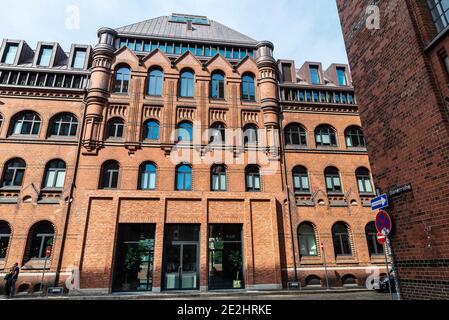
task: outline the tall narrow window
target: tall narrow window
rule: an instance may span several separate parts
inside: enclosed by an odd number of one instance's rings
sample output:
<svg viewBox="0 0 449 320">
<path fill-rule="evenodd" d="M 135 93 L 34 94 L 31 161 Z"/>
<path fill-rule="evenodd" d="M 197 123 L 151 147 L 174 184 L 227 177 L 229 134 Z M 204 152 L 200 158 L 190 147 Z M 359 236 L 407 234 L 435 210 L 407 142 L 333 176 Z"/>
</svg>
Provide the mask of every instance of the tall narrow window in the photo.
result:
<svg viewBox="0 0 449 320">
<path fill-rule="evenodd" d="M 346 130 L 345 135 L 347 147 L 357 147 L 364 148 L 366 147 L 366 143 L 364 135 L 362 129 L 358 127 L 354 126 L 353 126 L 351 127 L 350 127 Z"/>
<path fill-rule="evenodd" d="M 120 67 L 122 68 L 117 69 L 115 73 L 115 78 L 113 91 L 114 93 L 123 94 L 128 94 L 129 89 L 129 85 L 131 76 L 131 72 L 129 68 L 125 67 Z"/>
<path fill-rule="evenodd" d="M 9 161 L 5 164 L 2 180 L 1 186 L 5 188 L 12 187 L 21 187 L 23 183 L 24 173 L 25 175 L 26 166 L 25 162 L 21 159 L 13 159 Z"/>
<path fill-rule="evenodd" d="M 242 100 L 245 101 L 255 101 L 255 83 L 254 76 L 249 74 L 245 74 L 242 79 Z"/>
<path fill-rule="evenodd" d="M 163 80 L 164 75 L 162 70 L 158 69 L 154 69 L 149 73 L 148 88 L 148 94 L 151 96 L 162 96 Z"/>
<path fill-rule="evenodd" d="M 53 51 L 53 47 L 49 46 L 42 46 L 41 49 L 38 60 L 37 65 L 40 66 L 48 67 L 50 64 L 51 59 Z"/>
<path fill-rule="evenodd" d="M 17 54 L 18 48 L 18 44 L 10 43 L 8 43 L 5 48 L 5 51 L 2 59 L 2 63 L 9 64 L 14 64 Z"/>
<path fill-rule="evenodd" d="M 38 115 L 33 112 L 26 112 L 20 114 L 13 119 L 13 125 L 11 134 L 15 135 L 38 135 L 40 129 L 41 121 Z"/>
<path fill-rule="evenodd" d="M 334 246 L 334 250 L 337 257 L 340 256 L 352 256 L 352 251 L 349 232 L 347 225 L 341 222 L 334 224 L 332 230 Z"/>
<path fill-rule="evenodd" d="M 50 136 L 59 137 L 75 137 L 77 134 L 78 125 L 78 121 L 73 115 L 69 114 L 62 114 L 55 117 L 52 121 L 50 125 L 51 127 Z"/>
<path fill-rule="evenodd" d="M 310 71 L 310 76 L 311 84 L 315 85 L 320 84 L 319 67 L 317 66 L 311 66 L 309 67 Z"/>
<path fill-rule="evenodd" d="M 4 260 L 6 258 L 10 240 L 11 234 L 11 229 L 9 225 L 9 224 L 4 221 L 0 221 L 0 261 Z"/>
<path fill-rule="evenodd" d="M 310 192 L 310 186 L 309 182 L 308 171 L 305 167 L 301 166 L 298 166 L 293 169 L 293 176 L 294 188 L 295 192 Z"/>
<path fill-rule="evenodd" d="M 194 73 L 190 71 L 185 71 L 181 73 L 180 86 L 180 96 L 182 97 L 193 98 L 194 96 Z"/>
<path fill-rule="evenodd" d="M 327 167 L 325 171 L 326 188 L 328 193 L 341 193 L 342 191 L 342 187 L 340 178 L 340 174 L 338 169 L 334 167 Z"/>
<path fill-rule="evenodd" d="M 48 222 L 41 222 L 33 226 L 30 232 L 29 239 L 28 238 L 29 246 L 29 260 L 36 259 L 42 259 L 46 258 L 47 249 L 52 248 L 54 244 L 54 238 L 55 234 L 54 229 L 52 224 Z"/>
<path fill-rule="evenodd" d="M 78 49 L 75 49 L 73 61 L 72 66 L 72 68 L 79 69 L 84 69 L 86 57 L 86 49 L 80 48 L 76 48 Z"/>
<path fill-rule="evenodd" d="M 257 145 L 258 143 L 258 128 L 254 125 L 246 125 L 243 131 L 244 145 L 244 146 L 253 145 Z"/>
<path fill-rule="evenodd" d="M 153 163 L 149 162 L 142 164 L 140 170 L 140 177 L 139 188 L 142 190 L 155 190 L 156 188 L 156 171 L 157 171 L 156 167 Z"/>
<path fill-rule="evenodd" d="M 431 15 L 435 26 L 438 33 L 442 32 L 449 24 L 449 2 L 446 0 L 427 0 L 427 3 L 431 12 Z"/>
<path fill-rule="evenodd" d="M 226 191 L 227 189 L 227 176 L 226 167 L 222 165 L 217 165 L 212 167 L 211 174 L 211 182 L 212 186 L 211 187 L 212 191 Z"/>
<path fill-rule="evenodd" d="M 176 190 L 179 191 L 191 191 L 192 189 L 192 168 L 188 165 L 181 165 L 177 167 L 176 176 Z"/>
<path fill-rule="evenodd" d="M 224 99 L 225 97 L 225 78 L 224 76 L 221 72 L 217 72 L 212 75 L 211 90 L 211 95 L 212 99 Z"/>
<path fill-rule="evenodd" d="M 345 86 L 347 85 L 346 74 L 345 68 L 341 67 L 337 67 L 336 69 L 337 73 L 338 83 L 340 86 Z"/>
<path fill-rule="evenodd" d="M 225 141 L 226 137 L 225 135 L 226 129 L 223 123 L 214 123 L 211 128 L 210 130 L 209 137 L 209 143 L 215 145 L 221 145 L 225 144 L 226 140 Z"/>
<path fill-rule="evenodd" d="M 0 113 L 0 130 L 1 130 L 3 123 L 3 117 Z"/>
<path fill-rule="evenodd" d="M 310 223 L 304 223 L 299 226 L 298 231 L 300 254 L 302 256 L 308 257 L 313 256 L 318 256 L 318 252 L 316 236 L 314 228 Z"/>
<path fill-rule="evenodd" d="M 146 121 L 144 125 L 144 140 L 150 140 L 155 141 L 159 140 L 159 127 L 160 127 L 158 122 L 154 120 L 148 120 L 150 121 Z"/>
<path fill-rule="evenodd" d="M 307 146 L 307 134 L 304 128 L 303 127 L 296 124 L 293 124 L 288 126 L 285 130 L 285 144 L 288 146 Z"/>
<path fill-rule="evenodd" d="M 117 189 L 118 187 L 120 168 L 119 164 L 115 161 L 108 161 L 103 165 L 101 170 L 100 189 Z"/>
<path fill-rule="evenodd" d="M 179 124 L 177 129 L 178 139 L 177 137 L 178 142 L 192 142 L 193 134 L 193 127 L 191 123 L 189 122 L 183 122 Z"/>
<path fill-rule="evenodd" d="M 337 140 L 335 131 L 329 126 L 325 125 L 323 125 L 318 127 L 315 131 L 316 145 L 319 146 L 327 146 L 336 147 L 337 145 Z"/>
<path fill-rule="evenodd" d="M 377 240 L 378 231 L 377 231 L 376 227 L 375 222 L 371 222 L 366 226 L 365 230 L 368 247 L 370 255 L 384 255 L 384 246 L 380 244 Z"/>
<path fill-rule="evenodd" d="M 66 165 L 64 161 L 60 160 L 54 160 L 47 164 L 44 181 L 44 189 L 63 189 L 66 175 Z"/>
<path fill-rule="evenodd" d="M 373 188 L 371 180 L 370 172 L 368 169 L 361 167 L 363 168 L 358 168 L 356 171 L 356 176 L 359 192 L 362 194 L 369 194 L 373 193 Z"/>
<path fill-rule="evenodd" d="M 249 192 L 260 192 L 261 190 L 261 181 L 260 168 L 255 165 L 251 165 L 246 168 L 245 172 L 246 178 L 246 191 Z"/>
<path fill-rule="evenodd" d="M 107 128 L 107 138 L 110 139 L 119 139 L 123 138 L 124 128 L 124 122 L 122 119 L 118 118 L 114 118 L 110 120 L 109 120 Z"/>
</svg>

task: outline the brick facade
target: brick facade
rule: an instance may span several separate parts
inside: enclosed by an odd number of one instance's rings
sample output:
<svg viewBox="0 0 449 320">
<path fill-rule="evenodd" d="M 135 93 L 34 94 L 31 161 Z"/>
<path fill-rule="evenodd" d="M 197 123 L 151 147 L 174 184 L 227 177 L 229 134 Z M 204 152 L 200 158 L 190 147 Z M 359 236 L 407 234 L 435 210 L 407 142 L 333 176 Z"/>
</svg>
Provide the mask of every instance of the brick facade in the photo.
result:
<svg viewBox="0 0 449 320">
<path fill-rule="evenodd" d="M 448 76 L 442 58 L 449 48 L 449 42 L 446 30 L 437 33 L 426 1 L 376 1 L 380 11 L 380 30 L 369 30 L 362 24 L 360 28 L 354 28 L 357 20 L 364 17 L 366 4 L 359 1 L 343 1 L 337 1 L 339 9 L 360 106 L 360 113 L 367 137 L 368 148 L 375 184 L 386 193 L 392 188 L 411 183 L 413 191 L 392 197 L 389 211 L 394 220 L 394 232 L 391 238 L 393 248 L 396 255 L 401 288 L 405 299 L 449 298 L 447 287 L 449 276 L 449 270 L 447 266 L 449 218 L 447 211 L 449 206 L 449 178 L 447 174 L 449 166 L 448 152 L 449 148 L 448 95 Z"/>
<path fill-rule="evenodd" d="M 294 264 L 302 285 L 306 286 L 311 275 L 320 277 L 321 286 L 325 286 L 324 259 L 318 244 L 323 243 L 331 286 L 349 285 L 348 276 L 363 287 L 370 267 L 383 273 L 384 257 L 369 254 L 365 227 L 375 219 L 368 205 L 374 190 L 361 195 L 357 185 L 356 170 L 362 167 L 370 170 L 366 148 L 348 148 L 345 133 L 350 126 L 361 126 L 350 75 L 346 65 L 333 65 L 326 71 L 319 68 L 321 83 L 314 86 L 291 65 L 292 80 L 281 79 L 281 64 L 273 60 L 273 45 L 268 42 L 245 43 L 249 55 L 230 58 L 222 53 L 206 58 L 189 51 L 177 54 L 158 49 L 145 53 L 119 43 L 127 33 L 102 27 L 99 32 L 99 42 L 88 56 L 89 63 L 82 71 L 90 76 L 90 90 L 17 86 L 6 80 L 0 86 L 0 111 L 3 121 L 0 127 L 0 136 L 2 147 L 0 170 L 4 173 L 7 160 L 21 157 L 27 164 L 21 188 L 0 188 L 0 220 L 8 223 L 12 231 L 6 255 L 0 265 L 4 271 L 16 261 L 24 266 L 18 284 L 21 290 L 33 291 L 41 280 L 44 259 L 29 259 L 31 227 L 38 221 L 49 221 L 54 228 L 55 237 L 47 269 L 46 285 L 63 284 L 75 267 L 80 269 L 80 289 L 87 291 L 111 293 L 118 254 L 119 227 L 128 224 L 147 224 L 155 227 L 152 278 L 152 291 L 164 290 L 167 242 L 167 226 L 175 224 L 199 225 L 198 260 L 199 290 L 209 290 L 209 225 L 242 225 L 243 274 L 246 288 L 269 289 L 284 287 L 295 279 Z M 240 129 L 252 124 L 260 128 L 259 137 L 260 153 L 251 152 L 254 148 L 242 146 L 243 137 L 237 133 L 233 144 L 226 141 L 225 148 L 208 145 L 209 138 L 202 133 L 219 121 L 228 129 Z M 11 135 L 12 117 L 22 110 L 36 111 L 41 120 L 40 133 L 31 137 Z M 79 121 L 77 135 L 70 138 L 56 139 L 47 134 L 54 115 L 70 111 Z M 53 159 L 65 160 L 67 172 L 63 189 L 48 191 L 42 186 L 46 164 Z M 300 257 L 297 228 L 304 223 L 312 224 L 315 232 L 317 256 Z M 340 221 L 348 228 L 352 255 L 336 257 L 331 228 Z M 294 101 L 285 96 L 284 88 L 317 92 L 321 91 L 339 95 L 338 101 L 318 101 L 315 97 L 310 101 Z M 280 133 L 293 122 L 306 128 L 307 147 L 286 146 Z M 112 160 L 119 164 L 118 188 L 99 189 L 102 165 Z M 155 164 L 157 171 L 155 190 L 139 190 L 139 166 L 149 161 Z M 181 162 L 192 164 L 192 191 L 175 191 L 176 169 Z M 227 191 L 211 192 L 211 165 L 225 162 Z M 260 192 L 246 192 L 245 171 L 248 165 L 258 163 L 262 170 Z M 324 124 L 331 126 L 336 132 L 337 146 L 321 147 L 315 144 L 315 129 Z M 155 66 L 163 72 L 163 94 L 159 97 L 147 95 L 148 74 Z M 310 190 L 303 194 L 294 193 L 293 170 L 298 164 L 307 168 Z M 126 94 L 113 93 L 115 71 L 126 65 L 131 71 L 129 90 Z M 343 191 L 330 195 L 326 189 L 324 171 L 331 166 L 339 169 Z M 188 69 L 195 74 L 194 96 L 190 98 L 181 98 L 179 93 L 181 72 Z M 194 124 L 192 144 L 178 144 L 173 133 L 183 120 Z M 224 99 L 211 99 L 211 75 L 216 71 L 223 72 L 225 79 Z M 243 77 L 248 74 L 255 75 L 255 101 L 245 101 L 242 95 Z M 158 141 L 143 140 L 144 124 L 148 119 L 160 123 Z M 109 120 L 118 118 L 124 121 L 123 138 L 107 139 Z M 336 72 L 338 66 L 345 68 L 348 84 L 338 86 Z M 191 150 L 191 158 L 173 161 L 172 155 L 183 150 Z M 13 66 L 2 64 L 0 70 L 4 73 L 23 68 L 20 63 Z M 224 149 L 224 159 L 206 160 Z M 150 34 L 141 39 L 150 39 Z"/>
</svg>

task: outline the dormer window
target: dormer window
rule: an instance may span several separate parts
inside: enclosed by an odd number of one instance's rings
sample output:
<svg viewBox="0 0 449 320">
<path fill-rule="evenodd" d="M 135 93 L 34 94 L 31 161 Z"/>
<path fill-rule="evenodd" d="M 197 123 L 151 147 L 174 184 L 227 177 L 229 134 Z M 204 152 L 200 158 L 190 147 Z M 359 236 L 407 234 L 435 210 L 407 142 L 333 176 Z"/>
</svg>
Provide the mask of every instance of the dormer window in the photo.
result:
<svg viewBox="0 0 449 320">
<path fill-rule="evenodd" d="M 320 84 L 319 67 L 317 66 L 310 66 L 310 76 L 311 84 L 315 85 Z"/>
<path fill-rule="evenodd" d="M 338 67 L 337 70 L 337 74 L 338 82 L 339 86 L 346 86 L 347 84 L 345 68 L 341 67 Z"/>
<path fill-rule="evenodd" d="M 18 44 L 12 43 L 8 43 L 6 46 L 3 58 L 2 59 L 2 63 L 9 64 L 14 64 L 18 49 Z"/>
<path fill-rule="evenodd" d="M 53 47 L 49 46 L 43 46 L 41 49 L 37 65 L 40 66 L 48 67 L 50 64 L 52 54 L 53 50 Z"/>
<path fill-rule="evenodd" d="M 77 48 L 79 49 L 75 49 L 73 61 L 72 66 L 72 68 L 79 69 L 84 69 L 85 62 L 86 56 L 86 49 Z"/>
</svg>

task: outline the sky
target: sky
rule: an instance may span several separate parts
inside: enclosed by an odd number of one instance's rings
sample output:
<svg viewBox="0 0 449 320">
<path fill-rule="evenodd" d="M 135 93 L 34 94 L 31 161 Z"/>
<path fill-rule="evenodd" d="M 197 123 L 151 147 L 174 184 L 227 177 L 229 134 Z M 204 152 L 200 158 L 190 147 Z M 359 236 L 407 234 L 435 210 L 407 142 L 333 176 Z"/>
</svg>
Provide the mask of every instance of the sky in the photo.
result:
<svg viewBox="0 0 449 320">
<path fill-rule="evenodd" d="M 348 63 L 335 0 L 175 0 L 9 0 L 0 12 L 0 38 L 23 39 L 34 49 L 37 41 L 59 42 L 66 52 L 72 43 L 88 44 L 95 45 L 97 30 L 101 27 L 110 27 L 114 28 L 173 13 L 185 13 L 206 16 L 257 40 L 269 40 L 275 44 L 275 59 L 294 59 L 298 68 L 306 61 L 322 62 L 325 68 L 332 63 Z"/>
</svg>

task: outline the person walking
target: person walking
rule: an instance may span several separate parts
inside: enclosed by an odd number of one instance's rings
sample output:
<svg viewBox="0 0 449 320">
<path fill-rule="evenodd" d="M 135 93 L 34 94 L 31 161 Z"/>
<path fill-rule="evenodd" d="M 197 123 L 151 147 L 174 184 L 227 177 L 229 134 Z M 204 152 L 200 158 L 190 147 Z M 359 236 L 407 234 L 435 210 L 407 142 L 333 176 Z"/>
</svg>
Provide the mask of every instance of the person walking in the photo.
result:
<svg viewBox="0 0 449 320">
<path fill-rule="evenodd" d="M 5 284 L 5 294 L 6 298 L 9 298 L 11 293 L 11 282 L 13 274 L 12 271 L 12 267 L 4 278 Z"/>
<path fill-rule="evenodd" d="M 11 280 L 11 285 L 10 283 L 11 289 L 10 296 L 13 297 L 15 296 L 16 290 L 16 282 L 17 282 L 20 271 L 19 264 L 17 263 L 15 263 L 11 270 L 11 275 L 12 273 Z"/>
</svg>

